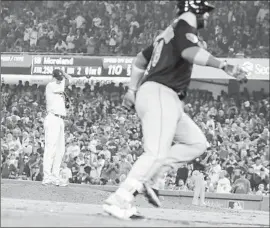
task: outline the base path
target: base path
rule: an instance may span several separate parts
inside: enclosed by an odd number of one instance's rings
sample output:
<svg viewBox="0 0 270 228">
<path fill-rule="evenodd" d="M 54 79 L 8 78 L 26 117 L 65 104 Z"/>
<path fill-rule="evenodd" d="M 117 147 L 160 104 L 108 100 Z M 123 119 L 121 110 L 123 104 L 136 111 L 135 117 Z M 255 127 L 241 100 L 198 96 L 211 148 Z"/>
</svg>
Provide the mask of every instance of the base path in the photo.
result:
<svg viewBox="0 0 270 228">
<path fill-rule="evenodd" d="M 269 227 L 269 212 L 255 211 L 246 211 L 214 210 L 210 208 L 199 207 L 183 205 L 183 207 L 176 209 L 163 208 L 157 209 L 150 206 L 146 207 L 140 201 L 144 201 L 143 197 L 139 197 L 139 199 L 136 203 L 139 207 L 139 212 L 147 218 L 143 220 L 129 221 L 121 221 L 105 214 L 102 209 L 101 204 L 110 193 L 91 189 L 91 185 L 82 187 L 73 185 L 65 188 L 50 186 L 43 187 L 40 183 L 35 183 L 20 181 L 2 181 L 1 188 L 1 225 L 4 227 L 20 227 L 24 226 L 39 227 L 52 226 L 70 227 L 74 226 L 87 227 L 152 227 L 156 226 L 163 227 L 186 227 L 203 226 L 208 227 L 213 226 L 226 227 L 230 226 L 245 227 L 265 227 Z"/>
</svg>

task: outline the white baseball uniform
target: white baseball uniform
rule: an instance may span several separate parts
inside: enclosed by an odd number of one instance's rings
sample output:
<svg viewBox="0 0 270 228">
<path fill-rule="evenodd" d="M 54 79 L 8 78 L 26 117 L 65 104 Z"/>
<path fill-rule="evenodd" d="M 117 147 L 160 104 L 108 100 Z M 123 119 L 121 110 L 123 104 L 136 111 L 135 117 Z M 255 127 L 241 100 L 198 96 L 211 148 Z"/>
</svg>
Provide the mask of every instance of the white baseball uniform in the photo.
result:
<svg viewBox="0 0 270 228">
<path fill-rule="evenodd" d="M 59 182 L 59 176 L 61 163 L 65 152 L 64 122 L 64 117 L 66 116 L 65 99 L 64 94 L 65 84 L 65 80 L 63 80 L 59 83 L 53 81 L 49 82 L 46 87 L 46 95 L 47 115 L 44 121 L 45 137 L 44 165 L 44 182 Z"/>
</svg>

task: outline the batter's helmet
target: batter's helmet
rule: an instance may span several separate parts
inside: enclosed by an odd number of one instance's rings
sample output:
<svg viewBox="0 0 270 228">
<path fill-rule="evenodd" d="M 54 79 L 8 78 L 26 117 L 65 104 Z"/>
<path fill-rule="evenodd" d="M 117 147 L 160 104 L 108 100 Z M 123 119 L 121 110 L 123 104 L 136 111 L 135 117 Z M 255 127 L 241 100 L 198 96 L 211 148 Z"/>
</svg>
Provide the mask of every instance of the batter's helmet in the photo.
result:
<svg viewBox="0 0 270 228">
<path fill-rule="evenodd" d="M 215 7 L 212 5 L 207 2 L 209 1 L 203 0 L 178 0 L 177 6 L 179 10 L 179 14 L 190 11 L 191 12 L 195 14 L 204 14 L 204 13 L 212 11 Z"/>
<path fill-rule="evenodd" d="M 62 81 L 63 80 L 63 76 L 62 72 L 58 69 L 54 69 L 52 75 L 53 77 L 60 81 Z"/>
</svg>

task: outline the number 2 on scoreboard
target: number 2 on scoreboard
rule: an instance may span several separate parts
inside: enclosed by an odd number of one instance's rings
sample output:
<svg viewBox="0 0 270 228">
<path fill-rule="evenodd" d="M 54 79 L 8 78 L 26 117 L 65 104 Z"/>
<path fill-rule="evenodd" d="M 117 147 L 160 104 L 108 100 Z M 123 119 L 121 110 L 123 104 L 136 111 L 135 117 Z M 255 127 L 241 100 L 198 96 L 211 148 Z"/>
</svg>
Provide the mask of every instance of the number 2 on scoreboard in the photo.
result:
<svg viewBox="0 0 270 228">
<path fill-rule="evenodd" d="M 81 67 L 78 67 L 77 70 L 77 75 L 81 75 Z"/>
</svg>

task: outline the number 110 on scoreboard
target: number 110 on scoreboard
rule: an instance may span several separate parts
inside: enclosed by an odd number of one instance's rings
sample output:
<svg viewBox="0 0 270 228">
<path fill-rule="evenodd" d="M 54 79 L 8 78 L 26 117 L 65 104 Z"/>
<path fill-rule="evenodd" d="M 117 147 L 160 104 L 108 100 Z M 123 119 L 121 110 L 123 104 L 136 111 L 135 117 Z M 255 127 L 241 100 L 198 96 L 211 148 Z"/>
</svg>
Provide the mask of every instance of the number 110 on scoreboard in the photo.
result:
<svg viewBox="0 0 270 228">
<path fill-rule="evenodd" d="M 122 75 L 123 71 L 123 67 L 124 66 L 120 65 L 110 64 L 112 65 L 108 65 L 108 75 L 118 75 L 116 76 Z M 129 64 L 127 65 L 126 76 L 130 76 L 131 74 L 131 70 L 132 66 L 133 65 Z"/>
<path fill-rule="evenodd" d="M 123 69 L 122 65 L 116 65 L 112 64 L 114 65 L 109 65 L 108 68 L 108 75 L 121 75 L 123 70 Z"/>
</svg>

